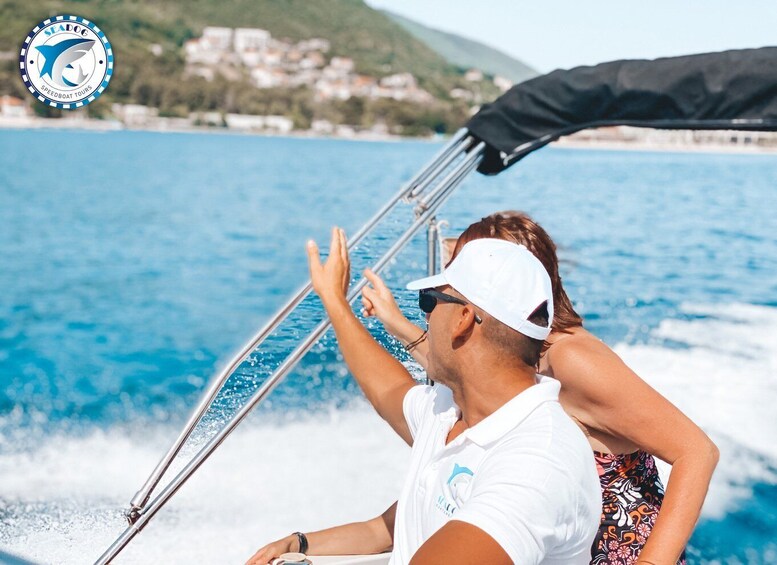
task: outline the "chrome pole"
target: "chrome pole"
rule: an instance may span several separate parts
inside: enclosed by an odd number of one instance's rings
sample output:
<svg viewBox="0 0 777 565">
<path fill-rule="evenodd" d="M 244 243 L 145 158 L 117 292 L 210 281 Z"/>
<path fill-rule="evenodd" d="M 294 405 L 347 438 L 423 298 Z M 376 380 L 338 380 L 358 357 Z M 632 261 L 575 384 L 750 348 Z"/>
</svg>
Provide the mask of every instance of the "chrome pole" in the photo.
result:
<svg viewBox="0 0 777 565">
<path fill-rule="evenodd" d="M 147 506 L 139 511 L 135 520 L 96 561 L 94 565 L 106 565 L 119 554 L 153 517 L 183 485 L 257 405 L 268 396 L 330 327 L 331 321 L 326 317 L 253 394 L 250 398 L 223 428 L 212 438 Z M 477 166 L 482 152 L 482 146 L 479 151 L 471 153 L 466 159 L 467 167 L 456 177 L 448 177 L 446 186 L 436 191 L 436 198 L 422 209 L 417 209 L 417 217 L 415 221 L 372 268 L 374 272 L 379 274 L 420 229 L 433 217 L 435 212 L 445 201 L 462 181 L 466 174 Z M 368 281 L 363 277 L 347 295 L 348 302 L 352 304 Z"/>
<path fill-rule="evenodd" d="M 439 232 L 437 224 L 436 217 L 431 217 L 428 223 L 427 234 L 427 275 L 430 276 L 436 275 L 438 271 L 438 244 Z"/>
<path fill-rule="evenodd" d="M 134 523 L 164 474 L 225 383 L 237 367 L 247 359 L 251 352 L 263 342 L 313 290 L 309 281 L 251 338 L 217 375 L 213 380 L 173 444 L 156 466 L 141 488 L 130 501 L 130 508 L 124 513 L 130 524 Z M 440 168 L 440 163 L 448 163 L 469 149 L 472 139 L 465 128 L 461 128 L 453 137 L 421 170 L 417 173 L 361 228 L 350 239 L 348 243 L 349 250 L 356 246 L 397 204 L 411 192 L 415 190 L 417 196 L 428 184 L 429 175 Z M 419 190 L 419 184 L 426 182 Z"/>
<path fill-rule="evenodd" d="M 457 131 L 449 142 L 421 169 L 411 179 L 405 186 L 411 194 L 411 198 L 416 196 L 423 189 L 417 190 L 418 186 L 438 172 L 438 167 L 439 163 L 447 161 L 449 163 L 457 155 L 461 153 L 461 148 L 465 149 L 470 143 L 473 138 L 469 137 L 467 128 L 462 128 Z"/>
<path fill-rule="evenodd" d="M 461 180 L 473 169 L 472 164 L 479 162 L 486 144 L 481 142 L 450 170 L 444 179 L 436 186 L 425 194 L 418 202 L 416 208 L 416 213 L 419 214 L 423 211 L 430 208 L 432 204 L 449 183 L 454 182 L 458 179 Z"/>
<path fill-rule="evenodd" d="M 428 169 L 429 174 L 410 191 L 408 198 L 410 200 L 417 198 L 441 172 L 445 170 L 461 153 L 461 151 L 457 152 L 452 152 L 440 159 L 437 165 Z M 462 151 L 468 151 L 475 142 L 474 138 L 468 137 L 462 142 L 460 147 Z"/>
</svg>

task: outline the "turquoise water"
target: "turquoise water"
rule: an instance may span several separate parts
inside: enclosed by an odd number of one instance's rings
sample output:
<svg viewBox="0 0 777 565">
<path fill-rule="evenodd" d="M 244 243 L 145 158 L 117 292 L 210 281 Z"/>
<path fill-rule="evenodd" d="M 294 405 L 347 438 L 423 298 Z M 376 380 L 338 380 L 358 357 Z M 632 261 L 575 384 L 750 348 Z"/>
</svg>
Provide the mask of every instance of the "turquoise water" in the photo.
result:
<svg viewBox="0 0 777 565">
<path fill-rule="evenodd" d="M 58 550 L 29 549 L 29 540 L 51 540 L 50 516 L 72 516 L 74 504 L 99 506 L 113 494 L 125 501 L 140 484 L 106 487 L 104 497 L 91 498 L 87 488 L 71 496 L 68 479 L 55 501 L 20 478 L 53 437 L 60 446 L 79 445 L 78 461 L 97 462 L 104 454 L 81 450 L 85 439 L 139 426 L 170 441 L 211 376 L 306 279 L 305 239 L 326 241 L 332 224 L 354 233 L 440 146 L 424 142 L 373 143 L 219 135 L 126 132 L 0 131 L 0 486 L 0 544 L 43 561 L 77 562 L 78 536 L 70 531 L 71 545 L 51 542 Z M 495 178 L 474 175 L 441 210 L 451 236 L 482 216 L 508 207 L 530 212 L 561 245 L 565 285 L 590 329 L 612 346 L 644 377 L 698 422 L 721 446 L 723 457 L 689 552 L 694 563 L 777 563 L 777 453 L 773 440 L 777 420 L 771 405 L 777 391 L 777 190 L 777 155 L 639 153 L 547 148 Z M 360 393 L 344 368 L 330 335 L 273 394 L 261 413 L 278 437 L 307 419 L 347 413 Z M 268 346 L 241 369 L 211 417 L 217 421 L 230 413 L 321 313 L 313 299 Z M 423 272 L 425 241 L 422 233 L 386 275 L 407 312 L 417 316 L 412 294 L 401 290 L 402 282 Z M 366 267 L 412 214 L 407 207 L 399 212 L 356 254 L 356 268 Z M 376 335 L 390 347 L 394 344 L 373 324 Z"/>
</svg>

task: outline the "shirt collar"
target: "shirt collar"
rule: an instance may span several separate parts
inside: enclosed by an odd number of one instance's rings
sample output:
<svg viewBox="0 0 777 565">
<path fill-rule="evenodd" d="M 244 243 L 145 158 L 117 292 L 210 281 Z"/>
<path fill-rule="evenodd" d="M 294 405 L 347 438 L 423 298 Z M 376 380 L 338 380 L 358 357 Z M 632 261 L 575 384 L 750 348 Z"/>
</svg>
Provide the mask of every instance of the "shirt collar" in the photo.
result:
<svg viewBox="0 0 777 565">
<path fill-rule="evenodd" d="M 557 401 L 560 389 L 560 383 L 555 379 L 549 377 L 537 375 L 537 383 L 514 397 L 479 423 L 461 434 L 482 447 L 499 439 L 516 427 L 540 405 L 550 401 Z"/>
</svg>

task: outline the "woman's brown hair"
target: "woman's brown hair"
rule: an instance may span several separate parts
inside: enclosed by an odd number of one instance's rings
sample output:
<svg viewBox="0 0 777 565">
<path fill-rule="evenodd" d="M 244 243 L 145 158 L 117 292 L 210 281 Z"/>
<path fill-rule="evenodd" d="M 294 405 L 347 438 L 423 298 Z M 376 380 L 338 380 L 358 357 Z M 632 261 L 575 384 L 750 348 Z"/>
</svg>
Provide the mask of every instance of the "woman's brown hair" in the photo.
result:
<svg viewBox="0 0 777 565">
<path fill-rule="evenodd" d="M 518 211 L 505 211 L 492 214 L 470 225 L 458 238 L 450 260 L 457 256 L 463 246 L 471 240 L 486 238 L 493 238 L 511 241 L 523 245 L 540 260 L 550 277 L 553 291 L 553 303 L 554 313 L 551 331 L 569 333 L 570 328 L 582 326 L 582 318 L 575 310 L 563 287 L 559 271 L 556 245 L 544 229 L 526 214 Z"/>
</svg>

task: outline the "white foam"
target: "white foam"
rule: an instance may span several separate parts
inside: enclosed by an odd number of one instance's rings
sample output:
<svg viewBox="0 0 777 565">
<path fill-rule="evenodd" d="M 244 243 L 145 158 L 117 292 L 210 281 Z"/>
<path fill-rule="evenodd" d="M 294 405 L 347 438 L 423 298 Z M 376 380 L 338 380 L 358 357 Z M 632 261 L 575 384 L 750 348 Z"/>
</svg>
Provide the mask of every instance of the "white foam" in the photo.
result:
<svg viewBox="0 0 777 565">
<path fill-rule="evenodd" d="M 249 422 L 246 429 L 238 429 L 124 551 L 116 563 L 242 563 L 261 545 L 296 530 L 313 530 L 345 522 L 370 518 L 384 511 L 398 496 L 410 450 L 372 410 L 362 404 L 348 413 L 334 412 L 327 417 L 280 426 Z M 121 512 L 171 442 L 177 430 L 159 429 L 129 436 L 119 430 L 95 433 L 83 438 L 52 438 L 30 451 L 0 457 L 0 485 L 11 516 L 3 520 L 0 548 L 43 563 L 70 564 L 93 562 L 125 528 Z"/>
<path fill-rule="evenodd" d="M 362 403 L 351 409 L 283 425 L 248 422 L 224 444 L 122 554 L 116 563 L 241 563 L 260 545 L 293 531 L 315 529 L 376 516 L 398 496 L 410 451 L 370 409 Z M 666 320 L 652 333 L 657 344 L 616 346 L 625 361 L 709 433 L 721 448 L 721 458 L 705 507 L 705 517 L 718 517 L 748 498 L 753 481 L 775 482 L 777 412 L 773 407 L 777 385 L 777 309 L 737 304 L 721 306 L 689 305 L 683 309 L 699 317 L 691 320 Z M 0 457 L 0 495 L 6 504 L 0 534 L 0 547 L 44 563 L 64 564 L 93 562 L 125 527 L 120 513 L 178 432 L 172 428 L 159 428 L 130 433 L 119 428 L 82 437 L 61 436 Z M 667 339 L 686 344 L 686 348 L 669 348 L 659 342 Z"/>
<path fill-rule="evenodd" d="M 705 505 L 703 516 L 719 518 L 751 495 L 750 485 L 755 482 L 777 483 L 774 471 L 777 461 L 777 444 L 774 440 L 777 418 L 774 401 L 777 396 L 777 309 L 743 304 L 729 304 L 717 306 L 691 304 L 683 306 L 683 311 L 700 317 L 688 320 L 664 320 L 652 334 L 656 341 L 670 340 L 684 344 L 686 348 L 670 348 L 660 345 L 619 345 L 615 349 L 625 362 L 708 433 L 720 448 L 721 456 Z"/>
</svg>

